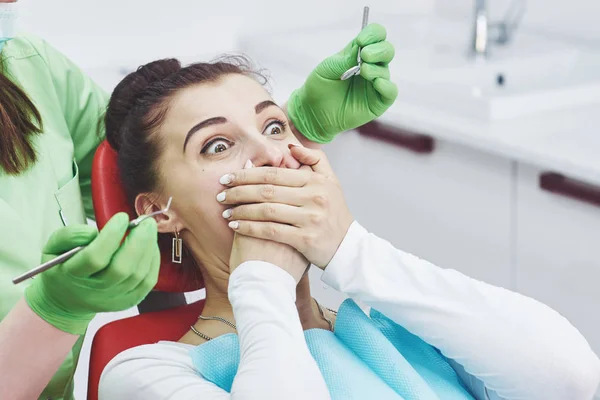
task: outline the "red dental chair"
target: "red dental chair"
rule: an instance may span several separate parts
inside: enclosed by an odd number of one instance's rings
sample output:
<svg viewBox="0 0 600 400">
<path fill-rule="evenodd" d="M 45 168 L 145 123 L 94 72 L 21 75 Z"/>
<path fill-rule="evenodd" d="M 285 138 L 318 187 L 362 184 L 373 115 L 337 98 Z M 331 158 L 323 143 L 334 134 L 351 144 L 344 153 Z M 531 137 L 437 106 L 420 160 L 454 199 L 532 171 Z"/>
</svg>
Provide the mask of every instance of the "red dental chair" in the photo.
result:
<svg viewBox="0 0 600 400">
<path fill-rule="evenodd" d="M 140 315 L 111 322 L 100 328 L 95 335 L 91 347 L 88 384 L 88 400 L 97 400 L 99 380 L 103 370 L 109 361 L 122 351 L 135 346 L 154 343 L 161 340 L 177 341 L 197 319 L 204 305 L 204 300 L 186 305 L 183 293 L 203 288 L 203 283 L 200 277 L 189 277 L 190 266 L 172 263 L 170 244 L 160 242 L 161 248 L 161 262 L 159 278 L 154 290 L 138 307 Z M 115 213 L 123 211 L 127 212 L 133 220 L 137 215 L 129 206 L 119 178 L 117 163 L 117 154 L 105 140 L 97 150 L 93 161 L 92 180 L 92 191 L 97 225 L 100 230 Z"/>
</svg>

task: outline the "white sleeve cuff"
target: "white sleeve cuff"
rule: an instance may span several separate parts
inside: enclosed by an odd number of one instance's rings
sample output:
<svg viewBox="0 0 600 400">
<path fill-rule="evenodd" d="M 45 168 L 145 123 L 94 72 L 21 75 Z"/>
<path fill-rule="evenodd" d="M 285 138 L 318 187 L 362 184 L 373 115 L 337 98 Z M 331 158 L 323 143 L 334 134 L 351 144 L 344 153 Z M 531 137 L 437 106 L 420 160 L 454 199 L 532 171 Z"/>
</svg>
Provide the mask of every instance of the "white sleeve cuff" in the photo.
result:
<svg viewBox="0 0 600 400">
<path fill-rule="evenodd" d="M 355 220 L 348 230 L 342 242 L 330 262 L 325 268 L 321 278 L 323 282 L 339 291 L 337 282 L 344 281 L 338 278 L 348 273 L 352 266 L 360 256 L 361 250 L 360 242 L 370 233 Z"/>
</svg>

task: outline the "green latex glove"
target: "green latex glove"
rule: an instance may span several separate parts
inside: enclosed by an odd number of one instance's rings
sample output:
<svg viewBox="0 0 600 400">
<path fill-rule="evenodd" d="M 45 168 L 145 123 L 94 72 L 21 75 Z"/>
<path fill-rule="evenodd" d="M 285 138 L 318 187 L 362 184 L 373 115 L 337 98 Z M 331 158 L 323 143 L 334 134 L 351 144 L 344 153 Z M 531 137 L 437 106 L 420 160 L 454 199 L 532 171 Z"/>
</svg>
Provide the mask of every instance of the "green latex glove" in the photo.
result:
<svg viewBox="0 0 600 400">
<path fill-rule="evenodd" d="M 288 114 L 295 127 L 309 140 L 319 143 L 328 143 L 340 132 L 356 128 L 382 115 L 394 102 L 398 93 L 397 87 L 390 79 L 390 73 L 388 65 L 394 57 L 394 47 L 386 40 L 386 30 L 382 25 L 370 24 L 340 52 L 322 61 L 311 73 L 302 87 L 293 92 L 288 102 Z M 361 48 L 362 65 L 360 74 L 344 81 L 340 80 L 341 75 L 348 69 L 357 65 L 357 56 L 359 48 Z"/>
<path fill-rule="evenodd" d="M 31 309 L 47 322 L 64 331 L 74 334 L 84 334 L 90 321 L 99 312 L 111 312 L 125 310 L 138 304 L 152 289 L 157 281 L 160 262 L 160 253 L 157 242 L 157 229 L 155 220 L 151 218 L 147 219 L 131 231 L 121 245 L 129 222 L 127 213 L 117 213 L 105 226 L 99 234 L 93 226 L 83 225 L 75 225 L 62 228 L 52 234 L 43 251 L 45 261 L 82 244 L 88 246 L 65 262 L 38 275 L 26 289 L 25 297 Z"/>
</svg>

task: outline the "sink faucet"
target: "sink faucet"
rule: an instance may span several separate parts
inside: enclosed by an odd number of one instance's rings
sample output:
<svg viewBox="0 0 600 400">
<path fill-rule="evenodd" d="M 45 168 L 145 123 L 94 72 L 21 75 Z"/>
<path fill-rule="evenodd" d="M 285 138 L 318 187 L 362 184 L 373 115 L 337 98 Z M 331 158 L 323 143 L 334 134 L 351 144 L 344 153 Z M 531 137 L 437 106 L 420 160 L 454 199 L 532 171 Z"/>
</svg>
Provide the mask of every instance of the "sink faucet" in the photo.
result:
<svg viewBox="0 0 600 400">
<path fill-rule="evenodd" d="M 473 34 L 470 52 L 477 58 L 487 58 L 489 54 L 489 50 L 490 44 L 501 45 L 506 45 L 511 41 L 518 26 L 525 12 L 526 0 L 513 0 L 510 5 L 502 21 L 492 24 L 489 21 L 487 0 L 475 0 L 474 23 Z"/>
<path fill-rule="evenodd" d="M 488 30 L 489 26 L 487 7 L 487 0 L 475 0 L 475 7 L 474 24 L 473 37 L 472 50 L 475 56 L 481 57 L 482 56 L 487 56 L 488 50 Z"/>
</svg>

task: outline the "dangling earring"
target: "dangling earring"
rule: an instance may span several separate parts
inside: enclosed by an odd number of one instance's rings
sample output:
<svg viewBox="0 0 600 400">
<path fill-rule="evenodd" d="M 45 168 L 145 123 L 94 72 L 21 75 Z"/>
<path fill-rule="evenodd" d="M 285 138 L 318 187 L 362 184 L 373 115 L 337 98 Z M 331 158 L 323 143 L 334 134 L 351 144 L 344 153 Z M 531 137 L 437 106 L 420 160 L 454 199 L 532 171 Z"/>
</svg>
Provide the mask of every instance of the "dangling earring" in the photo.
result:
<svg viewBox="0 0 600 400">
<path fill-rule="evenodd" d="M 176 228 L 175 232 L 175 236 L 172 240 L 172 262 L 175 263 L 182 263 L 182 240 L 179 236 L 178 230 Z"/>
</svg>

